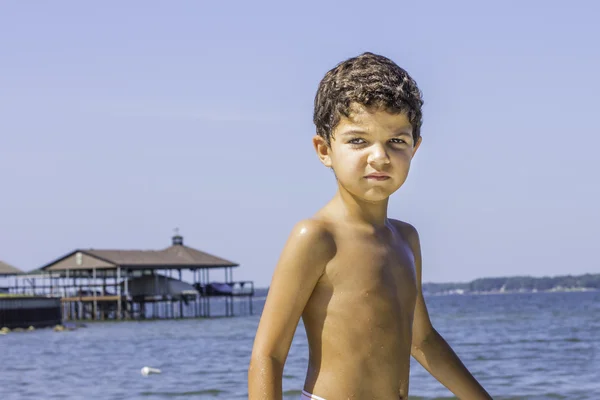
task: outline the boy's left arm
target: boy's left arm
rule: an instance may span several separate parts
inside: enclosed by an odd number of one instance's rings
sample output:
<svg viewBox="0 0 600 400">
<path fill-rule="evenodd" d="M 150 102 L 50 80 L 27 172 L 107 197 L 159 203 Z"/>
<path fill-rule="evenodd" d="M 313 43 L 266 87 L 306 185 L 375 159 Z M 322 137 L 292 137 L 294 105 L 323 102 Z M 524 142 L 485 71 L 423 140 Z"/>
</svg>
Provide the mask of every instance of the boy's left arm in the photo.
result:
<svg viewBox="0 0 600 400">
<path fill-rule="evenodd" d="M 433 376 L 459 398 L 464 400 L 479 399 L 493 399 L 489 395 L 468 370 L 445 340 L 432 326 L 424 300 L 422 290 L 422 262 L 419 237 L 415 228 L 409 225 L 409 231 L 407 236 L 414 254 L 418 292 L 414 313 L 411 355 Z"/>
</svg>

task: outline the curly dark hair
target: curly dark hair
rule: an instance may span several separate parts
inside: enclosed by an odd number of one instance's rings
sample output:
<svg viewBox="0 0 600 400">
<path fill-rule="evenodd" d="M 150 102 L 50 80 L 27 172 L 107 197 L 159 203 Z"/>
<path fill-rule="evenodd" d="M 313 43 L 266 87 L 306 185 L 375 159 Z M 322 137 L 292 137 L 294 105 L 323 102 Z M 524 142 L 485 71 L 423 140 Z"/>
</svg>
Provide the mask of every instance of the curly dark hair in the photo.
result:
<svg viewBox="0 0 600 400">
<path fill-rule="evenodd" d="M 413 127 L 413 136 L 415 143 L 420 136 L 420 130 L 422 122 L 422 94 L 416 83 L 405 70 L 386 57 L 367 52 L 342 62 L 326 73 L 319 86 L 314 103 L 314 115 L 313 119 L 317 132 L 329 146 L 333 131 L 342 117 L 350 118 L 352 104 L 359 104 L 369 108 L 373 107 L 395 113 L 406 112 Z"/>
</svg>

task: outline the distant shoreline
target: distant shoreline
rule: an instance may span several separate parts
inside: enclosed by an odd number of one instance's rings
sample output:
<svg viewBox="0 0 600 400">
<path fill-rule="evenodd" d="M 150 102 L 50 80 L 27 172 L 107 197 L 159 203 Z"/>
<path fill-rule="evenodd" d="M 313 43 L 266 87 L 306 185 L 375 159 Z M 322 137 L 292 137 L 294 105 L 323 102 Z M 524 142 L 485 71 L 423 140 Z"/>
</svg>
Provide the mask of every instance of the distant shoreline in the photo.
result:
<svg viewBox="0 0 600 400">
<path fill-rule="evenodd" d="M 596 292 L 600 290 L 595 288 L 570 288 L 565 289 L 537 290 L 523 291 L 498 291 L 476 292 L 465 291 L 465 292 L 452 291 L 446 292 L 424 292 L 424 295 L 429 296 L 440 296 L 463 295 L 499 295 L 522 294 L 535 294 L 558 293 L 565 293 Z"/>
<path fill-rule="evenodd" d="M 585 274 L 576 276 L 568 275 L 564 276 L 546 277 L 517 276 L 509 277 L 480 278 L 467 283 L 423 283 L 423 292 L 430 294 L 458 294 L 521 293 L 552 292 L 575 292 L 600 290 L 600 274 Z"/>
</svg>

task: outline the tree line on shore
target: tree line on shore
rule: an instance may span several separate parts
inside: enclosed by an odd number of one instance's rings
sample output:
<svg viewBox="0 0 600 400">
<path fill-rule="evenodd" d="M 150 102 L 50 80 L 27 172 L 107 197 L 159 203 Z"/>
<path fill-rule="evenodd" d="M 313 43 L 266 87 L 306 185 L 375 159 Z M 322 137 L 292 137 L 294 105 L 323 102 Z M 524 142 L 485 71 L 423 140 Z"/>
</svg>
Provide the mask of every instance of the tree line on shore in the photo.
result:
<svg viewBox="0 0 600 400">
<path fill-rule="evenodd" d="M 460 293 L 519 292 L 551 291 L 566 290 L 600 290 L 600 274 L 587 274 L 576 276 L 568 275 L 564 276 L 546 277 L 517 276 L 511 277 L 480 278 L 466 283 L 423 283 L 423 292 L 427 294 Z"/>
</svg>

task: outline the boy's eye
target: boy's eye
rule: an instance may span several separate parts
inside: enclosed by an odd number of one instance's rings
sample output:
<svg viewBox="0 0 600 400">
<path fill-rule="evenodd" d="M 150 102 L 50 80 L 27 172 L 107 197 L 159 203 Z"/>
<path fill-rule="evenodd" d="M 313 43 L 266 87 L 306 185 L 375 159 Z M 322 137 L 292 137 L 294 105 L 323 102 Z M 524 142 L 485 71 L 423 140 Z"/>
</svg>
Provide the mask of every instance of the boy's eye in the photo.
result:
<svg viewBox="0 0 600 400">
<path fill-rule="evenodd" d="M 347 142 L 350 144 L 352 144 L 357 145 L 366 143 L 363 139 L 359 138 L 354 138 Z"/>
<path fill-rule="evenodd" d="M 405 144 L 406 142 L 405 140 L 397 138 L 393 138 L 392 140 L 391 138 L 391 142 L 397 144 L 395 143 L 401 144 Z"/>
</svg>

